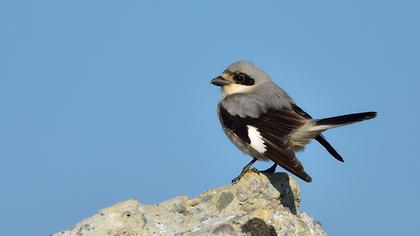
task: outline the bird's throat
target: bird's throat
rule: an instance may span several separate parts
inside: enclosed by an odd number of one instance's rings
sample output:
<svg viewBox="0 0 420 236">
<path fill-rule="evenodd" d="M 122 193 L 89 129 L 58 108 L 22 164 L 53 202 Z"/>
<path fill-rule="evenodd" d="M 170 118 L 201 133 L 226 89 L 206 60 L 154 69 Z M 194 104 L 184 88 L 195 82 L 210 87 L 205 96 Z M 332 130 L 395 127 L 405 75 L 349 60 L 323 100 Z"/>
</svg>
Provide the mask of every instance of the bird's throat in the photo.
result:
<svg viewBox="0 0 420 236">
<path fill-rule="evenodd" d="M 222 92 L 223 96 L 225 96 L 237 93 L 249 93 L 252 89 L 253 88 L 252 86 L 248 86 L 239 84 L 232 83 L 227 85 L 226 85 L 222 87 Z"/>
</svg>

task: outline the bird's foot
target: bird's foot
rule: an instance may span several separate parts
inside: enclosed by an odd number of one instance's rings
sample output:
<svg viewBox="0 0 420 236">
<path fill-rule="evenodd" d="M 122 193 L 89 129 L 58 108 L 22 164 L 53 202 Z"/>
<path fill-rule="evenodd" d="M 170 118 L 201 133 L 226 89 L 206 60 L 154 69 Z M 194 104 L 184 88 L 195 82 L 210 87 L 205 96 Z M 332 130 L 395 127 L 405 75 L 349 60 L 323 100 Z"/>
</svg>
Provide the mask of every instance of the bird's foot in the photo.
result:
<svg viewBox="0 0 420 236">
<path fill-rule="evenodd" d="M 233 179 L 232 180 L 231 182 L 233 186 L 235 184 L 241 179 L 242 175 L 243 176 L 242 172 L 241 174 Z"/>
<path fill-rule="evenodd" d="M 277 165 L 278 164 L 272 164 L 274 165 L 269 168 L 265 170 L 259 172 L 266 174 L 271 174 L 275 173 Z"/>
<path fill-rule="evenodd" d="M 248 170 L 255 172 L 255 173 L 259 173 L 262 171 L 260 171 L 256 168 L 251 168 Z"/>
<path fill-rule="evenodd" d="M 253 158 L 242 170 L 239 176 L 235 177 L 231 182 L 232 184 L 236 184 L 249 169 L 250 171 L 250 167 L 257 161 L 257 158 Z M 257 169 L 253 170 L 254 171 Z M 254 169 L 253 167 L 252 169 Z"/>
</svg>

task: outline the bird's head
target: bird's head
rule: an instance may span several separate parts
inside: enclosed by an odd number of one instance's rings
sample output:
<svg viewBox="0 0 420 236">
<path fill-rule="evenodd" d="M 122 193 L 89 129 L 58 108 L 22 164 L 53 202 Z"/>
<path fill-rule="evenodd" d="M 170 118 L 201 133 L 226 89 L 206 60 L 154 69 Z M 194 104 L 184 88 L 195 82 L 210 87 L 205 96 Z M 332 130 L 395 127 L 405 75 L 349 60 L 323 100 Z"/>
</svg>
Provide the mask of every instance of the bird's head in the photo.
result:
<svg viewBox="0 0 420 236">
<path fill-rule="evenodd" d="M 256 87 L 266 82 L 271 81 L 269 77 L 264 71 L 257 67 L 251 62 L 247 61 L 237 61 L 226 68 L 220 76 L 218 76 L 211 81 L 212 84 L 221 87 L 224 96 L 237 93 L 252 93 Z"/>
</svg>

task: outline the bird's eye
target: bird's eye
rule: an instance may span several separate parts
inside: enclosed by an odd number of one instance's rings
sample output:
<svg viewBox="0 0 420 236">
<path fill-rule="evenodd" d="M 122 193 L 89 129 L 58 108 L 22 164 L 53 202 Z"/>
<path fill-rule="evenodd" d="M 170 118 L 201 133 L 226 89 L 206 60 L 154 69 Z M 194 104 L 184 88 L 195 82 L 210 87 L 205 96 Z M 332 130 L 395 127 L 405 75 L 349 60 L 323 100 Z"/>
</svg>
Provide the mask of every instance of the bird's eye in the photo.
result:
<svg viewBox="0 0 420 236">
<path fill-rule="evenodd" d="M 241 83 L 245 81 L 246 77 L 245 75 L 241 73 L 242 74 L 236 74 L 234 79 L 239 83 Z"/>
<path fill-rule="evenodd" d="M 237 85 L 238 84 L 248 86 L 252 86 L 255 82 L 255 80 L 251 78 L 251 77 L 246 74 L 242 73 L 238 73 L 233 75 L 233 79 Z"/>
</svg>

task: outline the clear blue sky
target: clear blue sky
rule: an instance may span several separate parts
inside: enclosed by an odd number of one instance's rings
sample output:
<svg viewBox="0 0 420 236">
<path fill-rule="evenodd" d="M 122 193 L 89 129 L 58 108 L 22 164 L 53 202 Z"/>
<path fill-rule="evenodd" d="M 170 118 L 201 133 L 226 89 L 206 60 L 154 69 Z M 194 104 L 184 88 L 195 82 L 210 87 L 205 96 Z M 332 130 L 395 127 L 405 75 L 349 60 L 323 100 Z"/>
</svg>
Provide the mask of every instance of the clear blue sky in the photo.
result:
<svg viewBox="0 0 420 236">
<path fill-rule="evenodd" d="M 229 142 L 221 130 L 215 112 L 220 93 L 208 81 L 237 59 L 249 59 L 265 70 L 309 113 L 318 118 L 348 113 L 372 110 L 380 112 L 375 120 L 329 131 L 325 134 L 346 160 L 344 164 L 334 160 L 319 144 L 311 143 L 299 157 L 314 180 L 310 185 L 300 181 L 303 203 L 302 210 L 322 222 L 329 235 L 413 235 L 419 233 L 420 161 L 418 150 L 420 83 L 420 4 L 416 1 L 256 1 L 148 1 L 0 1 L 0 212 L 0 226 L 4 235 L 46 235 L 69 227 L 99 210 L 120 201 L 135 198 L 148 205 L 179 195 L 194 196 L 206 190 L 229 183 L 249 160 Z M 271 164 L 261 163 L 257 168 L 266 168 Z"/>
</svg>

